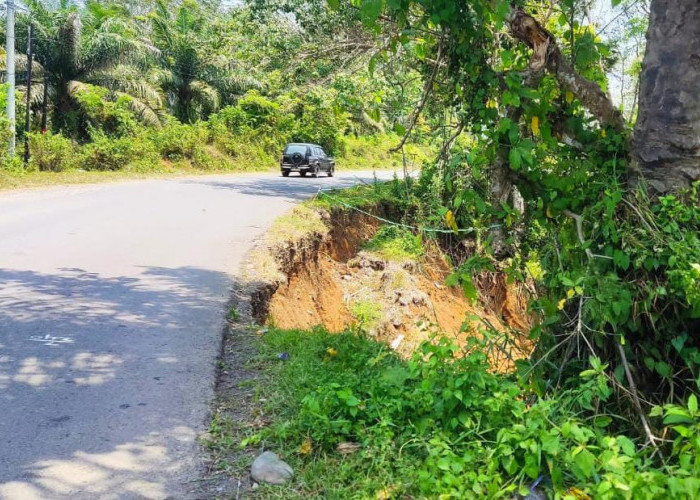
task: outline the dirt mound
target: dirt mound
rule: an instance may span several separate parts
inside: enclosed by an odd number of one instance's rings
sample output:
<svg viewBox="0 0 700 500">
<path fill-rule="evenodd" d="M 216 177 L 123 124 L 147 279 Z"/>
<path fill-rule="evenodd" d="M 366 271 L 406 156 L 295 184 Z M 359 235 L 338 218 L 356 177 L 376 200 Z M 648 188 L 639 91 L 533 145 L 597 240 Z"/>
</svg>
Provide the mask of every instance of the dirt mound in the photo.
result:
<svg viewBox="0 0 700 500">
<path fill-rule="evenodd" d="M 309 329 L 320 324 L 332 332 L 339 332 L 355 325 L 388 345 L 403 355 L 410 355 L 424 341 L 439 333 L 454 338 L 458 344 L 465 346 L 469 337 L 484 335 L 484 331 L 508 333 L 493 340 L 498 346 L 491 358 L 498 366 L 511 365 L 511 360 L 528 355 L 531 349 L 526 337 L 531 325 L 527 310 L 527 295 L 522 287 L 507 284 L 504 274 L 494 273 L 489 277 L 483 277 L 477 282 L 489 284 L 479 289 L 482 299 L 473 304 L 468 301 L 460 288 L 445 286 L 445 279 L 450 272 L 450 266 L 437 245 L 428 244 L 425 257 L 418 262 L 411 260 L 388 260 L 368 251 L 360 251 L 361 246 L 378 232 L 380 221 L 366 214 L 338 210 L 333 212 L 317 211 L 315 215 L 297 213 L 296 217 L 316 217 L 323 225 L 301 223 L 314 228 L 299 237 L 269 243 L 258 249 L 258 268 L 263 262 L 269 269 L 271 261 L 276 268 L 267 282 L 260 286 L 252 304 L 254 317 L 261 322 L 269 322 L 283 329 Z M 377 215 L 386 216 L 385 209 L 376 208 Z"/>
</svg>

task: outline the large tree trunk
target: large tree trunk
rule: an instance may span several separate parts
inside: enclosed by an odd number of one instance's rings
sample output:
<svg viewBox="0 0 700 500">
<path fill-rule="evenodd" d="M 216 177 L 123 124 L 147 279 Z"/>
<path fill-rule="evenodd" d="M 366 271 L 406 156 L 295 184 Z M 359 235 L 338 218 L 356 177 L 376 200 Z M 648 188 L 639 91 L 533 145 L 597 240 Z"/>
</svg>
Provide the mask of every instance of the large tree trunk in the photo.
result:
<svg viewBox="0 0 700 500">
<path fill-rule="evenodd" d="M 635 130 L 632 149 L 633 161 L 631 181 L 634 185 L 642 176 L 653 193 L 658 194 L 688 186 L 700 177 L 700 0 L 652 0 L 646 51 L 642 68 L 638 119 Z"/>
</svg>

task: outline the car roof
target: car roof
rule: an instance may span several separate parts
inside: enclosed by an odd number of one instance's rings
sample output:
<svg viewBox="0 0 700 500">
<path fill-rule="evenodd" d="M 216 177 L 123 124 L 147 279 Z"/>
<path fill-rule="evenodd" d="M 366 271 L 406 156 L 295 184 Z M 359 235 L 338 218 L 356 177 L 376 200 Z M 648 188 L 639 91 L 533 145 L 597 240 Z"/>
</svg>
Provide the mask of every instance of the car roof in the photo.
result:
<svg viewBox="0 0 700 500">
<path fill-rule="evenodd" d="M 285 148 L 289 146 L 306 146 L 317 147 L 321 148 L 321 146 L 317 144 L 307 143 L 288 143 L 285 147 Z"/>
</svg>

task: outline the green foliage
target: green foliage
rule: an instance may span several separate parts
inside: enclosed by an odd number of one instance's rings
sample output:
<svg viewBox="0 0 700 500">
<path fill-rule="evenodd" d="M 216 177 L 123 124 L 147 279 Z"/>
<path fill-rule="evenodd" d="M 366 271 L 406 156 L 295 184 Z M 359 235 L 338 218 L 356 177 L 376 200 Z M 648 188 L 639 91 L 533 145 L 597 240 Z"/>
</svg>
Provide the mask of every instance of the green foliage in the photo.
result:
<svg viewBox="0 0 700 500">
<path fill-rule="evenodd" d="M 371 328 L 382 318 L 382 312 L 381 305 L 368 300 L 360 300 L 353 303 L 351 307 L 351 312 L 357 321 L 360 328 L 366 330 Z"/>
<path fill-rule="evenodd" d="M 210 133 L 205 123 L 200 122 L 190 125 L 183 124 L 173 121 L 159 130 L 151 131 L 151 136 L 155 146 L 163 159 L 171 161 L 191 160 L 195 166 L 202 166 L 204 157 L 206 156 L 206 149 L 207 145 L 210 141 Z"/>
<path fill-rule="evenodd" d="M 383 344 L 350 334 L 330 335 L 322 331 L 307 332 L 271 330 L 264 336 L 264 356 L 275 360 L 278 352 L 290 353 L 286 362 L 271 361 L 265 396 L 275 418 L 270 428 L 246 439 L 244 446 L 264 441 L 266 447 L 283 447 L 305 484 L 322 496 L 372 497 L 388 489 L 396 496 L 512 498 L 516 494 L 527 495 L 533 484 L 555 496 L 573 498 L 578 490 L 595 498 L 661 499 L 666 498 L 694 498 L 699 488 L 697 474 L 700 428 L 697 401 L 693 396 L 685 406 L 667 406 L 652 413 L 663 419 L 674 439 L 673 448 L 661 459 L 630 438 L 612 431 L 611 422 L 618 416 L 595 412 L 612 394 L 605 372 L 608 367 L 592 357 L 589 369 L 580 374 L 578 387 L 537 398 L 512 377 L 491 372 L 485 357 L 476 341 L 457 357 L 458 349 L 445 340 L 424 345 L 409 362 L 401 360 Z M 344 442 L 359 443 L 360 451 L 341 460 L 335 447 Z M 311 454 L 298 453 L 307 438 L 311 444 Z"/>
<path fill-rule="evenodd" d="M 81 166 L 87 170 L 117 170 L 131 168 L 150 170 L 159 163 L 159 156 L 152 142 L 137 140 L 133 137 L 127 136 L 116 138 L 110 137 L 102 133 L 94 133 L 91 141 L 82 148 Z"/>
<path fill-rule="evenodd" d="M 55 134 L 48 132 L 44 134 L 38 133 L 29 134 L 29 144 L 32 164 L 41 171 L 59 172 L 72 169 L 76 166 L 76 148 L 72 141 L 59 134 Z"/>
<path fill-rule="evenodd" d="M 211 50 L 214 34 L 206 20 L 207 13 L 195 1 L 189 0 L 171 10 L 171 4 L 166 0 L 156 0 L 155 9 L 150 15 L 152 40 L 158 51 L 157 55 L 159 66 L 154 72 L 155 80 L 168 98 L 173 114 L 182 122 L 191 123 L 208 116 L 219 109 L 222 102 L 230 102 L 233 95 L 241 93 L 247 89 L 261 86 L 259 82 L 240 71 L 236 71 L 230 63 L 214 58 Z"/>
<path fill-rule="evenodd" d="M 419 260 L 425 255 L 425 251 L 421 234 L 414 235 L 412 231 L 399 226 L 389 225 L 384 225 L 379 230 L 375 236 L 365 244 L 363 248 L 373 252 L 388 260 Z"/>
<path fill-rule="evenodd" d="M 36 72 L 43 75 L 50 88 L 49 95 L 52 107 L 52 122 L 54 130 L 76 135 L 83 139 L 87 136 L 87 124 L 80 120 L 80 105 L 75 96 L 88 82 L 108 89 L 113 94 L 125 93 L 131 96 L 147 121 L 157 120 L 155 110 L 161 106 L 161 99 L 149 82 L 138 78 L 139 71 L 125 62 L 136 63 L 149 52 L 149 47 L 135 32 L 132 23 L 124 9 L 101 8 L 94 2 L 89 2 L 83 11 L 71 2 L 63 2 L 54 10 L 49 3 L 38 0 L 28 0 L 29 11 L 20 11 L 17 27 L 17 48 L 20 53 L 26 53 L 29 23 L 34 23 L 36 34 L 33 51 L 40 66 Z"/>
</svg>

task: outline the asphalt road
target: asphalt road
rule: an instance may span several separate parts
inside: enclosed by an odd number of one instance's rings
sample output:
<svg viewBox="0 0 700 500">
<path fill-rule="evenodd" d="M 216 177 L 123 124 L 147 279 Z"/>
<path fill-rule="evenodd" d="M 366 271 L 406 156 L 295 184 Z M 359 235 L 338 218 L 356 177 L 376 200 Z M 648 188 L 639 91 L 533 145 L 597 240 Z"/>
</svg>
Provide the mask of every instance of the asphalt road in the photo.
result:
<svg viewBox="0 0 700 500">
<path fill-rule="evenodd" d="M 199 475 L 197 434 L 205 429 L 214 387 L 216 358 L 220 347 L 226 304 L 243 256 L 275 218 L 322 187 L 348 186 L 374 178 L 372 172 L 340 173 L 334 178 L 283 178 L 273 174 L 238 175 L 159 180 L 0 193 L 0 500 L 22 500 L 72 498 L 182 498 L 187 483 Z M 389 178 L 393 173 L 383 171 L 379 177 Z"/>
</svg>

